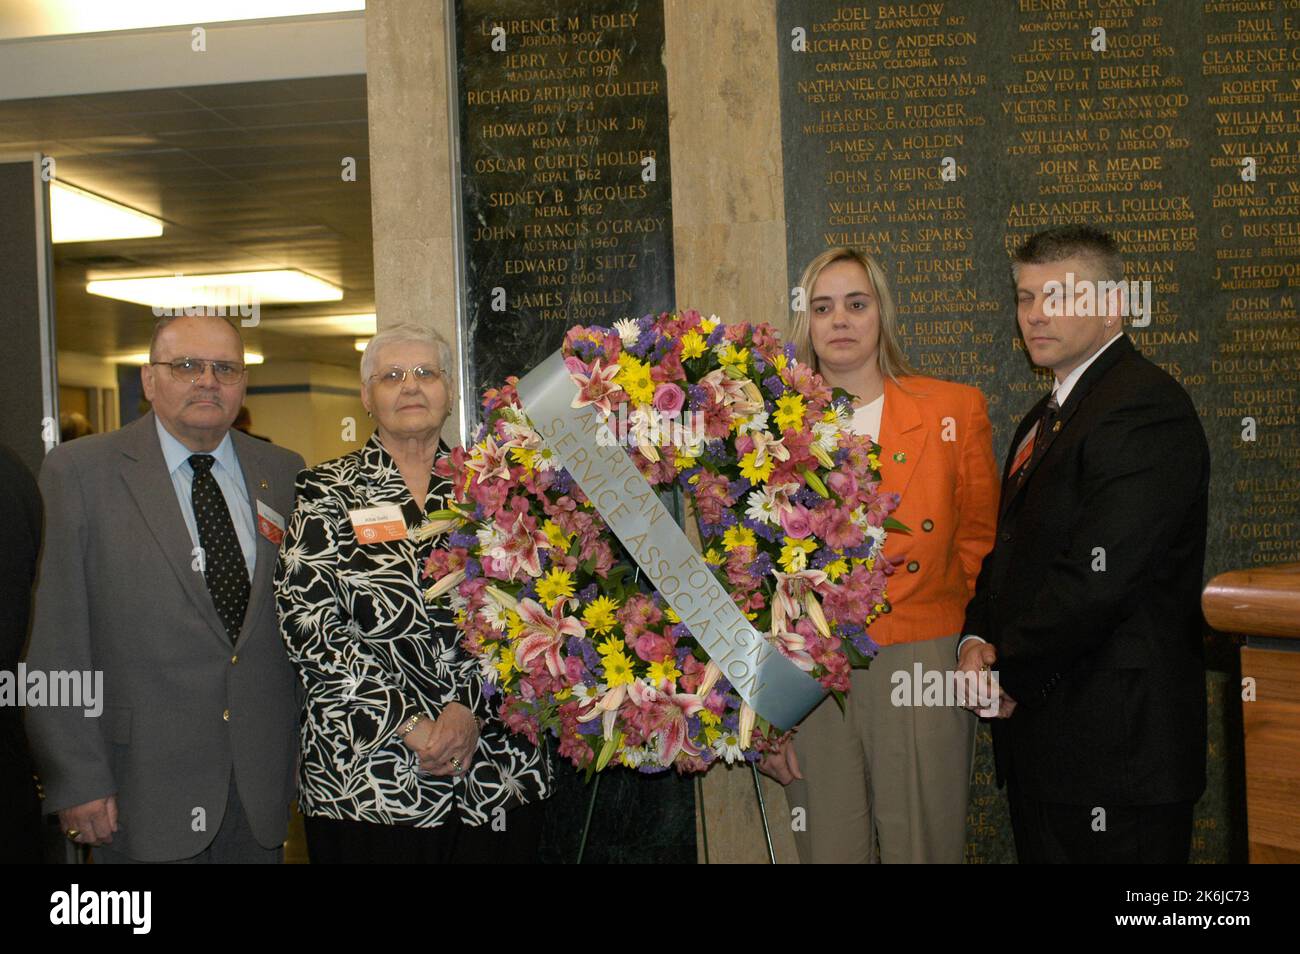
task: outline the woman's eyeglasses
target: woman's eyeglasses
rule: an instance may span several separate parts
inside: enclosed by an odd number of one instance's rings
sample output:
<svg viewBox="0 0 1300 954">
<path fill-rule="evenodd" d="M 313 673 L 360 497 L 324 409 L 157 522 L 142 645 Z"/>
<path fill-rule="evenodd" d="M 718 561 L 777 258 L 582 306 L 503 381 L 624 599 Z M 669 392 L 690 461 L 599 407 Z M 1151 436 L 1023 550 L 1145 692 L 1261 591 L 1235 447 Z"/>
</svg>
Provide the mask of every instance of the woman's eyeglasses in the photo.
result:
<svg viewBox="0 0 1300 954">
<path fill-rule="evenodd" d="M 375 380 L 379 385 L 391 387 L 400 386 L 406 379 L 408 373 L 414 376 L 414 380 L 419 384 L 429 384 L 442 377 L 443 372 L 439 369 L 422 366 L 418 366 L 408 369 L 394 366 L 371 375 L 371 380 Z"/>
</svg>

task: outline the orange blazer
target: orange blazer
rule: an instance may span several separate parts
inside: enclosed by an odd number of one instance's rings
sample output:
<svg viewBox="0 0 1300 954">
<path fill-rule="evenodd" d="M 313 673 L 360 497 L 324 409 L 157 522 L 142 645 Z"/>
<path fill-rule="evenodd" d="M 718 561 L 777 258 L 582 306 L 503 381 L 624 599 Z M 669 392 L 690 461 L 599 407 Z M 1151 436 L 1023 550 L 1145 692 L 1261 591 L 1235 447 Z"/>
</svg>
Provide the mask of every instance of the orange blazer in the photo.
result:
<svg viewBox="0 0 1300 954">
<path fill-rule="evenodd" d="M 887 584 L 888 611 L 869 627 L 869 636 L 880 646 L 951 636 L 960 632 L 981 564 L 994 542 L 1000 488 L 986 401 L 977 388 L 923 376 L 908 376 L 896 383 L 886 378 L 879 442 L 883 491 L 900 493 L 901 503 L 894 516 L 910 528 L 910 534 L 890 530 L 883 551 L 896 567 Z"/>
</svg>

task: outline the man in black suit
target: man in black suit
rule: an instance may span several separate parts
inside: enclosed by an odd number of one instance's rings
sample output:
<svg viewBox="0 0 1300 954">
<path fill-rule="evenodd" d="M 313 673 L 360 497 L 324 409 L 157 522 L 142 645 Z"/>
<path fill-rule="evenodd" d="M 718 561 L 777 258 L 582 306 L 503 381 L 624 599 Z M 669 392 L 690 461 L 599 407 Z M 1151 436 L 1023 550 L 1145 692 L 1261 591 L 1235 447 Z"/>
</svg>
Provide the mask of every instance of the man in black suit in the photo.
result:
<svg viewBox="0 0 1300 954">
<path fill-rule="evenodd" d="M 1187 862 L 1194 804 L 1205 787 L 1206 704 L 1199 604 L 1206 537 L 1209 451 L 1197 411 L 1181 385 L 1139 353 L 1121 328 L 1127 302 L 1122 259 L 1109 236 L 1089 227 L 1068 225 L 1032 236 L 1013 255 L 1019 327 L 1030 359 L 1054 372 L 1053 388 L 1019 424 L 1007 458 L 995 547 L 985 560 L 967 613 L 958 669 L 969 672 L 991 667 L 1000 688 L 1000 710 L 992 731 L 999 782 L 1007 785 L 1015 843 L 1020 862 Z"/>
</svg>

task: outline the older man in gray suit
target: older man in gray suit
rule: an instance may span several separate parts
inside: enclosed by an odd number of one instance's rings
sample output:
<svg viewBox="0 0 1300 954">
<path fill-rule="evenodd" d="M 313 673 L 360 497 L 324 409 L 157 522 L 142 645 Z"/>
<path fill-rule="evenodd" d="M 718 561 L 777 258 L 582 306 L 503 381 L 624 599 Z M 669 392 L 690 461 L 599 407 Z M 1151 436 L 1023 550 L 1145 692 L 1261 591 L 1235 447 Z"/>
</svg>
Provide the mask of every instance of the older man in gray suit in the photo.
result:
<svg viewBox="0 0 1300 954">
<path fill-rule="evenodd" d="M 51 706 L 28 709 L 28 730 L 44 788 L 46 812 L 56 812 L 70 840 L 94 846 L 97 862 L 280 862 L 293 792 L 298 711 L 296 678 L 279 635 L 271 580 L 286 516 L 292 512 L 295 476 L 303 466 L 302 457 L 230 429 L 246 393 L 243 344 L 237 329 L 220 317 L 178 317 L 159 321 L 141 382 L 154 411 L 119 431 L 58 446 L 47 457 L 40 476 L 47 521 L 27 671 L 103 673 L 103 715 L 91 719 L 82 708 Z"/>
</svg>

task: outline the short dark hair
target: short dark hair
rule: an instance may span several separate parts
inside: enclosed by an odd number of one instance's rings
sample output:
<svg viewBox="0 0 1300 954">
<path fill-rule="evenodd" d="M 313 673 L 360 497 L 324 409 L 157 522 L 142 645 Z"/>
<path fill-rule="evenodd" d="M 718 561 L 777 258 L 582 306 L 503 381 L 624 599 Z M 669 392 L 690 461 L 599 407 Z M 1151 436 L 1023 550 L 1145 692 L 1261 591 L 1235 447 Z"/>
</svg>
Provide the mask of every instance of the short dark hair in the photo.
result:
<svg viewBox="0 0 1300 954">
<path fill-rule="evenodd" d="M 1099 279 L 1117 282 L 1122 280 L 1124 275 L 1124 261 L 1116 243 L 1108 233 L 1087 225 L 1071 224 L 1035 233 L 1023 242 L 1012 255 L 1012 277 L 1018 276 L 1021 265 L 1053 263 L 1076 257 L 1089 259 L 1100 272 Z"/>
</svg>

